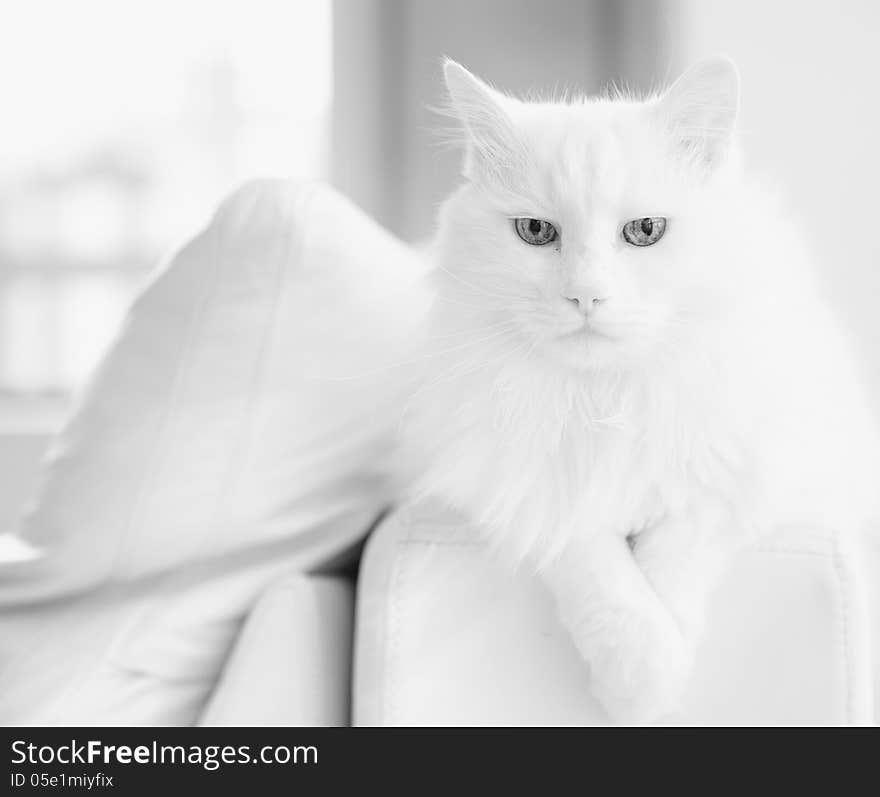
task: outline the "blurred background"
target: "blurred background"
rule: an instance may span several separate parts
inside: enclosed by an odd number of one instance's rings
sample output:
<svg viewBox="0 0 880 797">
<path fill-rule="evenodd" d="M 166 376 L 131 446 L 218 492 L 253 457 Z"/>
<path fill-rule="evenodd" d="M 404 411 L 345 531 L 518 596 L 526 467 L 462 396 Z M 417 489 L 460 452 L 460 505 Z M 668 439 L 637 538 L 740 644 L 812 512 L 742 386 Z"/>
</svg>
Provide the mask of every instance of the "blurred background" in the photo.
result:
<svg viewBox="0 0 880 797">
<path fill-rule="evenodd" d="M 830 294 L 852 332 L 880 409 L 880 237 L 872 228 L 880 217 L 880 114 L 876 83 L 880 70 L 880 4 L 866 0 L 762 0 L 292 0 L 156 0 L 122 3 L 111 0 L 0 0 L 0 507 L 0 527 L 7 524 L 16 497 L 25 493 L 46 440 L 113 335 L 134 292 L 164 253 L 201 225 L 222 196 L 248 177 L 302 175 L 330 180 L 388 228 L 409 242 L 429 235 L 436 205 L 457 179 L 458 155 L 438 146 L 430 109 L 441 98 L 440 59 L 448 54 L 499 87 L 516 93 L 563 87 L 594 93 L 612 80 L 640 90 L 663 84 L 698 57 L 724 51 L 740 65 L 743 81 L 742 134 L 749 163 L 781 184 L 803 220 Z"/>
</svg>

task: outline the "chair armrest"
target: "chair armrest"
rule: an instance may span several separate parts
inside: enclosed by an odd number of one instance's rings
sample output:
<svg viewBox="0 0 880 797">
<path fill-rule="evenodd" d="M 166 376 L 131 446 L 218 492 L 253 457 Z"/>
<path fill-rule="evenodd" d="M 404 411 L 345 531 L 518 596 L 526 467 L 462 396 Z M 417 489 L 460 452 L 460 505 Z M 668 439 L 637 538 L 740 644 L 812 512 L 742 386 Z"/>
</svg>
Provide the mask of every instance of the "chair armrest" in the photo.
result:
<svg viewBox="0 0 880 797">
<path fill-rule="evenodd" d="M 199 723 L 203 725 L 304 726 L 341 726 L 349 724 L 350 684 L 354 587 L 347 578 L 298 574 L 285 577 L 268 588 L 247 619 Z"/>
<path fill-rule="evenodd" d="M 358 588 L 353 715 L 355 725 L 607 725 L 608 717 L 590 694 L 588 670 L 556 618 L 549 595 L 533 574 L 508 572 L 464 522 L 441 509 L 395 512 L 373 533 L 362 560 Z M 873 720 L 871 642 L 873 631 L 858 566 L 858 558 L 832 533 L 797 530 L 764 541 L 738 557 L 711 599 L 708 627 L 679 717 L 670 719 L 691 724 L 867 724 Z"/>
</svg>

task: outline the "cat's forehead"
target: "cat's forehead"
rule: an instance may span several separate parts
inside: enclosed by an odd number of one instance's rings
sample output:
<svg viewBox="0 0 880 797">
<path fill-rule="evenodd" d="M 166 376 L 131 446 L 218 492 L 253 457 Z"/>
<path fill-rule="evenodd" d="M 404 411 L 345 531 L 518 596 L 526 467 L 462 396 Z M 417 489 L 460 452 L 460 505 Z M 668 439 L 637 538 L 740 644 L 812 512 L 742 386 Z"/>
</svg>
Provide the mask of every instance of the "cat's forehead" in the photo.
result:
<svg viewBox="0 0 880 797">
<path fill-rule="evenodd" d="M 534 154 L 549 163 L 560 162 L 573 167 L 599 170 L 605 165 L 619 167 L 624 160 L 630 162 L 642 155 L 650 156 L 659 143 L 658 129 L 652 122 L 650 110 L 645 104 L 608 101 L 588 101 L 575 104 L 528 104 L 518 122 L 521 130 Z"/>
<path fill-rule="evenodd" d="M 664 155 L 661 133 L 653 123 L 649 106 L 642 103 L 625 103 L 613 101 L 596 101 L 571 104 L 529 104 L 516 121 L 528 149 L 542 193 L 553 203 L 563 201 L 587 205 L 619 201 L 623 193 L 635 190 L 636 184 L 651 177 L 661 168 Z"/>
</svg>

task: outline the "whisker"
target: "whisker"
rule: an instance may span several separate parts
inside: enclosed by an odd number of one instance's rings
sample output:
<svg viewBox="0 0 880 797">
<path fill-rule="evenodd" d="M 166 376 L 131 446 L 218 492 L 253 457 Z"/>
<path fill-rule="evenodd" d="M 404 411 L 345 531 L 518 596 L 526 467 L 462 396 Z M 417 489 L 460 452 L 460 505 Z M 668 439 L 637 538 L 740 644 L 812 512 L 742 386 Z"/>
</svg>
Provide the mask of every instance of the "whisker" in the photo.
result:
<svg viewBox="0 0 880 797">
<path fill-rule="evenodd" d="M 516 326 L 515 322 L 511 320 L 509 327 L 496 332 L 487 336 L 473 340 L 447 348 L 438 352 L 433 352 L 428 356 L 440 356 L 491 340 L 495 339 L 509 332 L 513 331 L 512 328 Z"/>
<path fill-rule="evenodd" d="M 439 357 L 496 339 L 506 335 L 515 334 L 515 329 L 512 327 L 503 329 L 487 336 L 452 346 L 437 352 L 427 352 L 419 356 L 365 371 L 357 375 L 332 377 L 333 376 L 314 377 L 314 381 L 332 381 L 336 382 L 357 380 L 400 367 L 419 364 L 432 357 Z"/>
<path fill-rule="evenodd" d="M 530 353 L 538 341 L 533 342 L 526 340 L 522 345 L 516 346 L 497 357 L 491 357 L 476 363 L 472 360 L 458 363 L 430 382 L 423 385 L 408 398 L 401 419 L 401 424 L 414 400 L 427 390 L 449 380 L 469 375 L 524 351 L 527 347 Z"/>
<path fill-rule="evenodd" d="M 437 295 L 433 300 L 444 302 L 455 306 L 478 311 L 483 312 L 487 310 L 488 305 L 480 305 L 463 303 L 443 296 Z"/>
<path fill-rule="evenodd" d="M 528 294 L 502 293 L 495 293 L 483 290 L 477 285 L 472 284 L 457 274 L 453 272 L 441 264 L 437 264 L 436 268 L 454 279 L 463 285 L 471 289 L 472 291 L 491 298 L 495 298 L 504 301 L 508 301 L 511 297 L 528 298 Z"/>
<path fill-rule="evenodd" d="M 518 323 L 515 319 L 507 319 L 507 320 L 481 327 L 475 328 L 463 328 L 456 331 L 431 336 L 425 339 L 429 341 L 450 338 L 466 334 L 477 334 L 502 327 L 512 326 Z"/>
</svg>

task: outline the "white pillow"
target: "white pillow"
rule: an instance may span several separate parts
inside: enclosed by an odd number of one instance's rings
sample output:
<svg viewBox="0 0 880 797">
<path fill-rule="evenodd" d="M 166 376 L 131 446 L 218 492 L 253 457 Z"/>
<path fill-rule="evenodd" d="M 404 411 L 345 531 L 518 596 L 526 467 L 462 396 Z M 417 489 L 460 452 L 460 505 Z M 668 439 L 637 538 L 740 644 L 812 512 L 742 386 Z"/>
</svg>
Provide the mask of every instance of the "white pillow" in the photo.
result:
<svg viewBox="0 0 880 797">
<path fill-rule="evenodd" d="M 195 721 L 245 614 L 268 583 L 287 571 L 325 568 L 359 542 L 388 501 L 381 471 L 406 393 L 406 370 L 390 366 L 401 360 L 424 305 L 416 290 L 418 271 L 411 252 L 329 188 L 315 184 L 269 181 L 249 184 L 224 203 L 206 229 L 178 252 L 137 299 L 122 331 L 52 450 L 38 497 L 13 531 L 0 540 L 0 723 L 183 723 Z"/>
<path fill-rule="evenodd" d="M 135 303 L 119 337 L 53 448 L 40 495 L 14 532 L 15 541 L 38 549 L 38 559 L 0 568 L 0 602 L 7 605 L 83 589 L 112 580 L 125 580 L 269 545 L 281 546 L 305 568 L 320 565 L 358 539 L 387 500 L 378 472 L 399 415 L 405 370 L 388 366 L 401 359 L 422 305 L 412 294 L 417 269 L 411 253 L 332 190 L 317 184 L 265 181 L 248 185 L 223 204 L 208 228 L 176 254 Z"/>
</svg>

